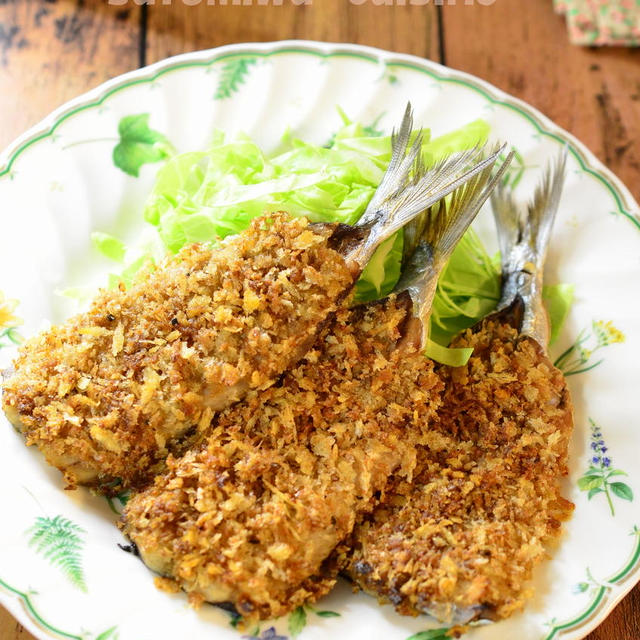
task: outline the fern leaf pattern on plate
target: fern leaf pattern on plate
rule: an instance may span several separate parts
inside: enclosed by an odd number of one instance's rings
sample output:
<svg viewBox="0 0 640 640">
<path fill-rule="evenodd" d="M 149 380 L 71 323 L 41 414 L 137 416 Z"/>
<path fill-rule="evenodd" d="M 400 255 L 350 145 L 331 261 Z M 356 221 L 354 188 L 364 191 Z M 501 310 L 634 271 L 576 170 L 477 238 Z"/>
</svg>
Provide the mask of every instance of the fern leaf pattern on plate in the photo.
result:
<svg viewBox="0 0 640 640">
<path fill-rule="evenodd" d="M 587 577 L 585 581 L 579 583 L 575 586 L 574 591 L 577 594 L 584 593 L 588 591 L 593 595 L 601 588 L 609 589 L 610 587 L 602 582 L 597 580 L 593 575 L 590 569 L 587 566 L 586 573 Z"/>
<path fill-rule="evenodd" d="M 29 542 L 31 546 L 54 566 L 58 568 L 73 585 L 82 591 L 87 592 L 87 589 L 82 562 L 82 553 L 84 542 L 82 535 L 86 533 L 82 528 L 60 515 L 53 517 L 38 517 L 35 523 L 28 531 L 31 535 Z"/>
<path fill-rule="evenodd" d="M 319 610 L 308 604 L 300 606 L 291 613 L 288 618 L 288 628 L 291 638 L 296 638 L 304 629 L 307 625 L 308 621 L 308 614 L 312 614 L 320 618 L 334 618 L 341 617 L 340 613 L 330 610 Z"/>
<path fill-rule="evenodd" d="M 535 169 L 537 165 L 527 165 L 521 152 L 517 149 L 513 148 L 514 155 L 510 165 L 504 175 L 503 184 L 507 187 L 514 189 L 520 184 L 526 170 L 531 169 Z M 506 154 L 500 155 L 500 160 L 503 161 L 506 159 Z"/>
<path fill-rule="evenodd" d="M 223 64 L 218 83 L 214 97 L 215 100 L 222 100 L 230 97 L 238 91 L 240 86 L 245 83 L 251 67 L 257 63 L 257 57 L 244 56 L 229 60 Z"/>
</svg>

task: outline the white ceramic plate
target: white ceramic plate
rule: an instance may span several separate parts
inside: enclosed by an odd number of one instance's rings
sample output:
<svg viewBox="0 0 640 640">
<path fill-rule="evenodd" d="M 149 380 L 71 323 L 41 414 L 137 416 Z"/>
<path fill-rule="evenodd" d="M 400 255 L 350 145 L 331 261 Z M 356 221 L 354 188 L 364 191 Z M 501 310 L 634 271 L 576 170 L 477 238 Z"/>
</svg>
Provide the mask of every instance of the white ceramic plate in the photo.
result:
<svg viewBox="0 0 640 640">
<path fill-rule="evenodd" d="M 175 57 L 111 81 L 62 107 L 12 145 L 0 159 L 0 292 L 0 369 L 9 363 L 15 352 L 12 314 L 25 320 L 19 331 L 27 336 L 74 311 L 55 291 L 66 287 L 103 282 L 111 265 L 91 249 L 90 232 L 95 229 L 130 238 L 141 232 L 141 207 L 159 165 L 146 163 L 135 178 L 113 165 L 112 150 L 119 141 L 118 124 L 124 116 L 148 113 L 150 127 L 163 133 L 180 152 L 205 147 L 215 127 L 231 132 L 244 130 L 267 149 L 275 146 L 286 127 L 310 141 L 325 142 L 340 124 L 336 104 L 364 124 L 387 130 L 398 121 L 408 98 L 414 103 L 417 122 L 440 134 L 481 116 L 492 125 L 493 137 L 509 141 L 520 152 L 510 177 L 527 198 L 540 173 L 540 167 L 566 144 L 570 147 L 568 175 L 548 261 L 547 280 L 574 283 L 577 299 L 552 357 L 584 338 L 564 368 L 595 368 L 569 378 L 576 407 L 576 427 L 571 449 L 571 473 L 564 492 L 577 508 L 553 557 L 536 575 L 534 597 L 524 612 L 500 624 L 477 627 L 467 635 L 474 640 L 584 638 L 640 578 L 640 514 L 632 496 L 640 494 L 640 435 L 635 422 L 640 377 L 635 359 L 640 350 L 640 309 L 636 295 L 640 278 L 640 222 L 637 206 L 624 186 L 579 143 L 534 110 L 477 79 L 420 59 L 357 46 L 298 42 L 244 44 Z M 156 591 L 150 574 L 138 560 L 117 548 L 124 541 L 114 525 L 117 517 L 105 500 L 83 491 L 65 492 L 59 473 L 46 465 L 0 417 L 0 478 L 2 509 L 0 556 L 0 600 L 36 637 L 93 640 L 162 640 L 240 637 L 227 614 L 211 606 L 192 611 L 181 594 L 172 596 Z M 407 619 L 342 585 L 312 611 L 262 626 L 252 634 L 261 639 L 290 637 L 303 626 L 300 638 L 406 639 L 435 626 L 425 618 Z M 490 241 L 495 233 L 487 215 L 479 220 L 480 233 Z M 43 549 L 32 541 L 37 532 L 50 535 Z M 613 469 L 630 474 L 606 476 Z"/>
</svg>

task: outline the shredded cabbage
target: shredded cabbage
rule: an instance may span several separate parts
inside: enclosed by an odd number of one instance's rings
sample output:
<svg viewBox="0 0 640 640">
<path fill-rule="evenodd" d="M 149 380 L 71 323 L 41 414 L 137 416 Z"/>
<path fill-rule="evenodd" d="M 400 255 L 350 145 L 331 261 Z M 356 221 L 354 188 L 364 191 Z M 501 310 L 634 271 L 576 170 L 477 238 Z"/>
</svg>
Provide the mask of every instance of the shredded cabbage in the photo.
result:
<svg viewBox="0 0 640 640">
<path fill-rule="evenodd" d="M 435 342 L 442 345 L 448 344 L 455 335 L 472 326 L 495 309 L 501 295 L 501 284 L 500 253 L 490 257 L 475 232 L 470 228 L 455 248 L 450 260 L 443 270 L 439 279 L 431 315 L 430 337 Z M 572 285 L 556 284 L 543 287 L 543 298 L 550 320 L 550 345 L 556 340 L 572 304 L 574 289 Z M 433 358 L 442 361 L 440 357 Z"/>
<path fill-rule="evenodd" d="M 391 156 L 391 138 L 370 127 L 351 121 L 340 111 L 344 124 L 324 147 L 311 144 L 286 133 L 277 154 L 265 154 L 246 134 L 231 138 L 217 130 L 207 151 L 189 152 L 173 156 L 159 171 L 144 210 L 144 219 L 155 227 L 165 248 L 174 253 L 187 243 L 211 241 L 244 231 L 252 219 L 269 211 L 283 210 L 294 216 L 304 216 L 311 220 L 352 224 L 360 218 L 382 178 Z M 465 364 L 471 350 L 446 348 L 451 338 L 483 317 L 495 307 L 500 295 L 499 261 L 490 258 L 474 232 L 470 229 L 456 248 L 440 279 L 432 311 L 430 341 L 426 354 L 438 361 L 455 366 Z M 355 302 L 374 301 L 390 293 L 399 278 L 404 238 L 400 232 L 381 245 L 357 283 Z M 423 132 L 422 156 L 429 166 L 446 155 L 486 142 L 489 131 L 487 122 L 477 120 L 457 130 L 432 140 L 428 130 Z M 111 287 L 122 281 L 129 286 L 137 271 L 153 257 L 149 252 L 128 251 L 120 241 L 106 234 L 94 233 L 94 245 L 110 259 L 125 263 L 124 271 L 110 278 Z M 547 288 L 554 339 L 570 305 L 569 289 Z"/>
<path fill-rule="evenodd" d="M 145 220 L 156 227 L 166 247 L 174 253 L 188 242 L 203 242 L 237 233 L 245 229 L 251 220 L 267 211 L 283 210 L 293 215 L 305 216 L 311 220 L 353 224 L 361 217 L 382 178 L 391 156 L 390 136 L 379 136 L 342 114 L 343 124 L 326 147 L 311 144 L 286 134 L 278 154 L 267 155 L 246 135 L 238 135 L 232 140 L 218 130 L 208 151 L 179 154 L 169 160 L 159 172 L 144 211 Z M 402 252 L 402 233 L 381 246 L 358 282 L 356 293 L 356 302 L 373 300 L 389 293 L 399 278 Z M 456 131 L 432 140 L 429 131 L 423 131 L 423 156 L 426 163 L 431 164 L 451 152 L 485 142 L 489 129 L 485 121 L 477 120 Z"/>
</svg>

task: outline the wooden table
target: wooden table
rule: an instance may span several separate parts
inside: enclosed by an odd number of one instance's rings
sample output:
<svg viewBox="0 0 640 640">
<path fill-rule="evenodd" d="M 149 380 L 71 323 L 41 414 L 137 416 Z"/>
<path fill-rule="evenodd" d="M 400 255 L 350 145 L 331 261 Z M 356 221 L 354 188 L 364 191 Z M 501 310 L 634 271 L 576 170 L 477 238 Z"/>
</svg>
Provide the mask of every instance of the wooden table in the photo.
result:
<svg viewBox="0 0 640 640">
<path fill-rule="evenodd" d="M 551 0 L 497 0 L 489 7 L 479 3 L 469 6 L 462 0 L 450 5 L 400 6 L 378 6 L 371 0 L 355 3 L 348 0 L 313 0 L 310 5 L 296 6 L 289 0 L 281 6 L 207 6 L 207 2 L 173 0 L 171 6 L 149 0 L 151 6 L 139 6 L 140 0 L 108 4 L 107 0 L 0 0 L 0 148 L 63 102 L 116 75 L 178 53 L 235 42 L 264 41 L 292 38 L 359 43 L 426 57 L 479 76 L 531 104 L 578 137 L 626 183 L 636 198 L 640 201 L 640 50 L 611 49 L 591 50 L 569 45 L 563 19 L 552 12 Z M 588 640 L 640 640 L 640 585 L 624 601 Z M 33 638 L 0 606 L 0 640 L 27 640 Z"/>
</svg>

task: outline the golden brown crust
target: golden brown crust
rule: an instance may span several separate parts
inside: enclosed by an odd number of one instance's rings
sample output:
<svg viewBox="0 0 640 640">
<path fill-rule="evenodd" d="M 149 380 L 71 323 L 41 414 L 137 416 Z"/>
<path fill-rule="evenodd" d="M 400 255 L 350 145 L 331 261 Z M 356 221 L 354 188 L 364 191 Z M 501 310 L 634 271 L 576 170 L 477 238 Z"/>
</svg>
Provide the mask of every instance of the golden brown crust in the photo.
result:
<svg viewBox="0 0 640 640">
<path fill-rule="evenodd" d="M 569 517 L 574 506 L 560 495 L 559 478 L 567 473 L 567 449 L 572 427 L 572 407 L 565 381 L 534 341 L 519 337 L 512 327 L 488 322 L 476 334 L 469 331 L 455 341 L 455 346 L 472 346 L 475 352 L 466 367 L 439 369 L 445 385 L 443 403 L 420 449 L 414 485 L 400 478 L 387 490 L 382 505 L 357 525 L 353 535 L 351 555 L 345 559 L 349 575 L 364 589 L 393 604 L 400 613 L 412 615 L 427 611 L 445 620 L 455 619 L 455 614 L 502 618 L 521 608 L 528 594 L 528 583 L 534 567 L 545 557 L 545 545 L 560 534 L 561 521 Z"/>
<path fill-rule="evenodd" d="M 278 214 L 255 220 L 247 231 L 212 250 L 199 245 L 187 246 L 129 288 L 99 293 L 90 310 L 33 338 L 23 348 L 14 365 L 16 373 L 4 384 L 3 405 L 15 424 L 26 435 L 28 444 L 36 444 L 64 474 L 69 485 L 90 484 L 106 490 L 117 478 L 124 487 L 142 482 L 185 434 L 208 426 L 213 412 L 243 395 L 247 390 L 267 386 L 285 369 L 298 360 L 313 342 L 318 327 L 335 311 L 337 300 L 350 288 L 354 279 L 340 255 L 329 246 L 330 227 L 311 226 L 304 220 Z"/>
<path fill-rule="evenodd" d="M 156 479 L 155 485 L 133 497 L 127 506 L 125 531 L 137 545 L 145 561 L 154 569 L 177 580 L 185 590 L 204 599 L 232 601 L 243 616 L 265 618 L 280 616 L 326 592 L 335 580 L 335 568 L 315 579 L 334 546 L 350 532 L 359 513 L 370 508 L 373 494 L 383 488 L 391 474 L 411 475 L 418 432 L 413 426 L 418 414 L 426 424 L 437 406 L 440 384 L 431 364 L 419 353 L 400 353 L 395 347 L 407 314 L 406 305 L 393 302 L 340 313 L 299 366 L 288 372 L 279 384 L 261 392 L 250 392 L 243 402 L 219 414 L 204 447 L 169 463 L 168 473 Z"/>
</svg>

